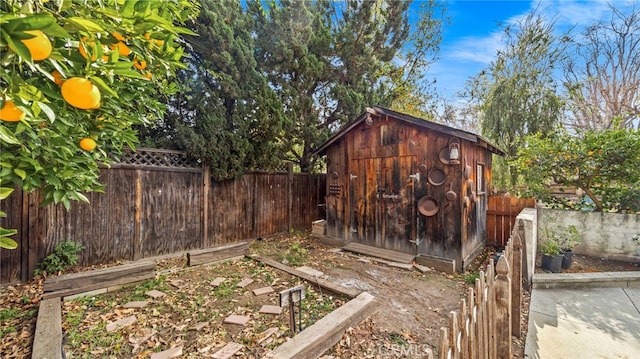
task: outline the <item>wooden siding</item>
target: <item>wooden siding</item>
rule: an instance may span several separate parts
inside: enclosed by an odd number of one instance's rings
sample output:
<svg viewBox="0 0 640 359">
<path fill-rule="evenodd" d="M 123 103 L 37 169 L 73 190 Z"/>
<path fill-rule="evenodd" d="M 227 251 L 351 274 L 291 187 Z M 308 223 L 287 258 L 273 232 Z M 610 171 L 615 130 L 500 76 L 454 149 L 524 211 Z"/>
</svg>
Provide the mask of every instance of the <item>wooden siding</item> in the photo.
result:
<svg viewBox="0 0 640 359">
<path fill-rule="evenodd" d="M 327 157 L 326 201 L 327 209 L 326 235 L 367 245 L 414 254 L 422 254 L 456 260 L 459 268 L 464 260 L 471 259 L 486 240 L 486 219 L 488 184 L 491 179 L 492 151 L 466 138 L 456 138 L 460 143 L 460 164 L 444 163 L 440 157 L 441 151 L 447 151 L 453 135 L 399 120 L 391 116 L 370 114 L 368 118 L 352 126 L 323 150 Z M 438 202 L 439 210 L 435 215 L 425 216 L 419 213 L 417 204 L 423 196 L 430 196 Z M 428 180 L 431 170 L 440 170 L 444 175 L 444 183 L 433 183 Z M 479 163 L 485 185 L 483 193 L 478 193 L 477 183 Z M 464 195 L 471 197 L 473 192 L 476 198 L 467 209 L 464 205 Z M 449 189 L 457 194 L 455 200 L 450 201 L 444 196 Z M 465 166 L 470 167 L 469 178 L 464 178 Z"/>
<path fill-rule="evenodd" d="M 221 182 L 207 180 L 202 169 L 195 168 L 187 170 L 144 166 L 129 165 L 101 170 L 100 180 L 105 186 L 105 193 L 87 193 L 90 204 L 74 202 L 68 212 L 62 205 L 41 206 L 39 193 L 24 194 L 18 189 L 0 205 L 9 217 L 0 219 L 4 228 L 17 228 L 21 231 L 14 238 L 20 243 L 17 250 L 0 249 L 0 283 L 29 279 L 38 262 L 51 252 L 56 244 L 69 240 L 82 243 L 87 248 L 80 253 L 79 264 L 89 265 L 144 258 L 195 249 L 202 249 L 287 231 L 290 227 L 303 230 L 310 229 L 312 221 L 322 218 L 324 214 L 318 205 L 324 202 L 324 175 L 255 172 L 247 174 L 240 179 Z"/>
</svg>

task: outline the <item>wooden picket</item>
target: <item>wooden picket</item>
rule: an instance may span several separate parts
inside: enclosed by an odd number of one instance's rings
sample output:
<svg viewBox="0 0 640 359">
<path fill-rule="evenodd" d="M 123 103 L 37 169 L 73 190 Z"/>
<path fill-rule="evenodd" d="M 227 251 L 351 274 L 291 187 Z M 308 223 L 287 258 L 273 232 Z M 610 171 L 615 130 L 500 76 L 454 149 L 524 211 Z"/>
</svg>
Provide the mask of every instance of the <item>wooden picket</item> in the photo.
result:
<svg viewBox="0 0 640 359">
<path fill-rule="evenodd" d="M 495 266 L 492 260 L 487 266 L 486 271 L 481 271 L 474 287 L 468 289 L 467 297 L 461 301 L 459 310 L 451 312 L 449 318 L 449 326 L 441 328 L 441 336 L 439 352 L 439 358 L 446 358 L 457 359 L 462 358 L 479 359 L 510 358 L 512 354 L 511 335 L 520 338 L 522 334 L 520 326 L 522 295 L 522 269 L 523 261 L 522 238 L 524 238 L 524 224 L 519 219 L 504 250 Z"/>
</svg>

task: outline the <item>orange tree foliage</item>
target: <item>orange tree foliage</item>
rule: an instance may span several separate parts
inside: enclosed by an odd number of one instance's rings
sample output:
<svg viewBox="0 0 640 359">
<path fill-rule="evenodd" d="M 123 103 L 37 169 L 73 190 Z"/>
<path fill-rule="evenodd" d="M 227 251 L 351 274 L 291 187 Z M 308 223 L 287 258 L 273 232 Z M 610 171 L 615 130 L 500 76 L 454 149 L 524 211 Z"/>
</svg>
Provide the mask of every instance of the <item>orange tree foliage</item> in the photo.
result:
<svg viewBox="0 0 640 359">
<path fill-rule="evenodd" d="M 640 141 L 640 131 L 623 129 L 598 131 L 590 130 L 571 136 L 565 130 L 549 137 L 543 137 L 538 134 L 527 137 L 526 144 L 518 152 L 517 159 L 511 163 L 521 173 L 529 191 L 526 195 L 534 196 L 550 204 L 564 208 L 635 212 L 640 211 Z M 565 187 L 574 187 L 581 188 L 589 199 L 578 203 L 571 203 L 565 199 L 551 196 L 549 187 L 552 183 Z"/>
<path fill-rule="evenodd" d="M 88 200 L 81 192 L 100 190 L 99 167 L 120 155 L 124 146 L 134 147 L 137 141 L 133 125 L 149 125 L 162 117 L 165 109 L 161 102 L 163 96 L 170 96 L 176 89 L 172 79 L 176 69 L 182 67 L 183 49 L 180 45 L 181 34 L 194 34 L 181 25 L 198 14 L 197 2 L 182 0 L 147 1 L 135 0 L 87 0 L 79 2 L 63 0 L 37 0 L 9 1 L 0 2 L 0 199 L 6 199 L 16 186 L 28 192 L 40 188 L 44 203 L 62 203 L 68 208 L 71 200 Z M 0 236 L 4 248 L 15 246 L 7 237 L 15 234 L 15 230 L 1 229 Z"/>
</svg>

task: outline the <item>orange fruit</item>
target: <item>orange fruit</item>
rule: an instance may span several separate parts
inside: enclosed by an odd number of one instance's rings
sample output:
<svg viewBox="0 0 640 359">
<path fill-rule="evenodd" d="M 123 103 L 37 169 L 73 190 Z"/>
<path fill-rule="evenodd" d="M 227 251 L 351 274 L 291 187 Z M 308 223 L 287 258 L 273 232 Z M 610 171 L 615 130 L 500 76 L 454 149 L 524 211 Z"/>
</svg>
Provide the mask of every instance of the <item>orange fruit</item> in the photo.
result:
<svg viewBox="0 0 640 359">
<path fill-rule="evenodd" d="M 125 41 L 125 39 L 120 33 L 116 32 L 112 32 L 111 35 L 119 41 Z"/>
<path fill-rule="evenodd" d="M 62 85 L 65 81 L 60 72 L 56 70 L 55 70 L 51 72 L 52 77 L 53 75 L 54 81 L 57 85 Z"/>
<path fill-rule="evenodd" d="M 23 111 L 16 107 L 15 103 L 11 100 L 5 100 L 4 104 L 2 108 L 0 108 L 0 120 L 11 122 L 18 122 L 24 118 L 25 114 Z"/>
<path fill-rule="evenodd" d="M 131 52 L 130 48 L 123 42 L 119 42 L 119 43 L 112 45 L 111 44 L 111 49 L 115 51 L 117 49 L 120 55 L 125 57 L 129 55 Z"/>
<path fill-rule="evenodd" d="M 133 64 L 136 69 L 143 70 L 146 68 L 147 64 L 145 60 L 141 60 L 135 59 L 134 60 Z"/>
<path fill-rule="evenodd" d="M 75 107 L 82 109 L 97 109 L 100 105 L 101 95 L 99 90 L 89 79 L 78 77 L 74 77 L 64 82 L 61 88 L 62 95 L 66 102 Z"/>
<path fill-rule="evenodd" d="M 146 77 L 149 81 L 150 80 L 152 79 L 152 75 L 151 72 L 147 71 L 146 72 Z"/>
<path fill-rule="evenodd" d="M 154 40 L 155 44 L 159 46 L 163 46 L 164 44 L 164 40 Z"/>
<path fill-rule="evenodd" d="M 96 142 L 93 139 L 89 138 L 84 138 L 80 140 L 79 144 L 80 148 L 84 150 L 89 152 L 94 150 L 96 146 Z"/>
<path fill-rule="evenodd" d="M 25 39 L 21 40 L 23 44 L 27 47 L 31 55 L 33 61 L 40 61 L 45 59 L 49 57 L 52 51 L 52 46 L 50 41 L 44 33 L 40 30 L 26 30 L 25 33 L 30 34 L 36 36 L 29 39 Z"/>
</svg>

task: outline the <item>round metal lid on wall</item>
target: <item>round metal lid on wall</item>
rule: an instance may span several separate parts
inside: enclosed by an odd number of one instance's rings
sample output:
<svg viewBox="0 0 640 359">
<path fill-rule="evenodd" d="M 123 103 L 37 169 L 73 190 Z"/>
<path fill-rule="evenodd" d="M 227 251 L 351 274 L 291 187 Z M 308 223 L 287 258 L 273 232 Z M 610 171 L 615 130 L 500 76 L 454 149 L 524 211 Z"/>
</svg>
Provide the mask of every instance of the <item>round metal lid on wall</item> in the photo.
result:
<svg viewBox="0 0 640 359">
<path fill-rule="evenodd" d="M 428 217 L 436 214 L 439 210 L 439 205 L 438 201 L 434 198 L 429 196 L 423 196 L 418 203 L 418 209 L 421 214 Z"/>
<path fill-rule="evenodd" d="M 429 171 L 428 176 L 427 178 L 429 183 L 435 186 L 438 186 L 444 184 L 446 178 L 445 174 L 442 169 L 436 168 L 434 168 Z"/>
</svg>

